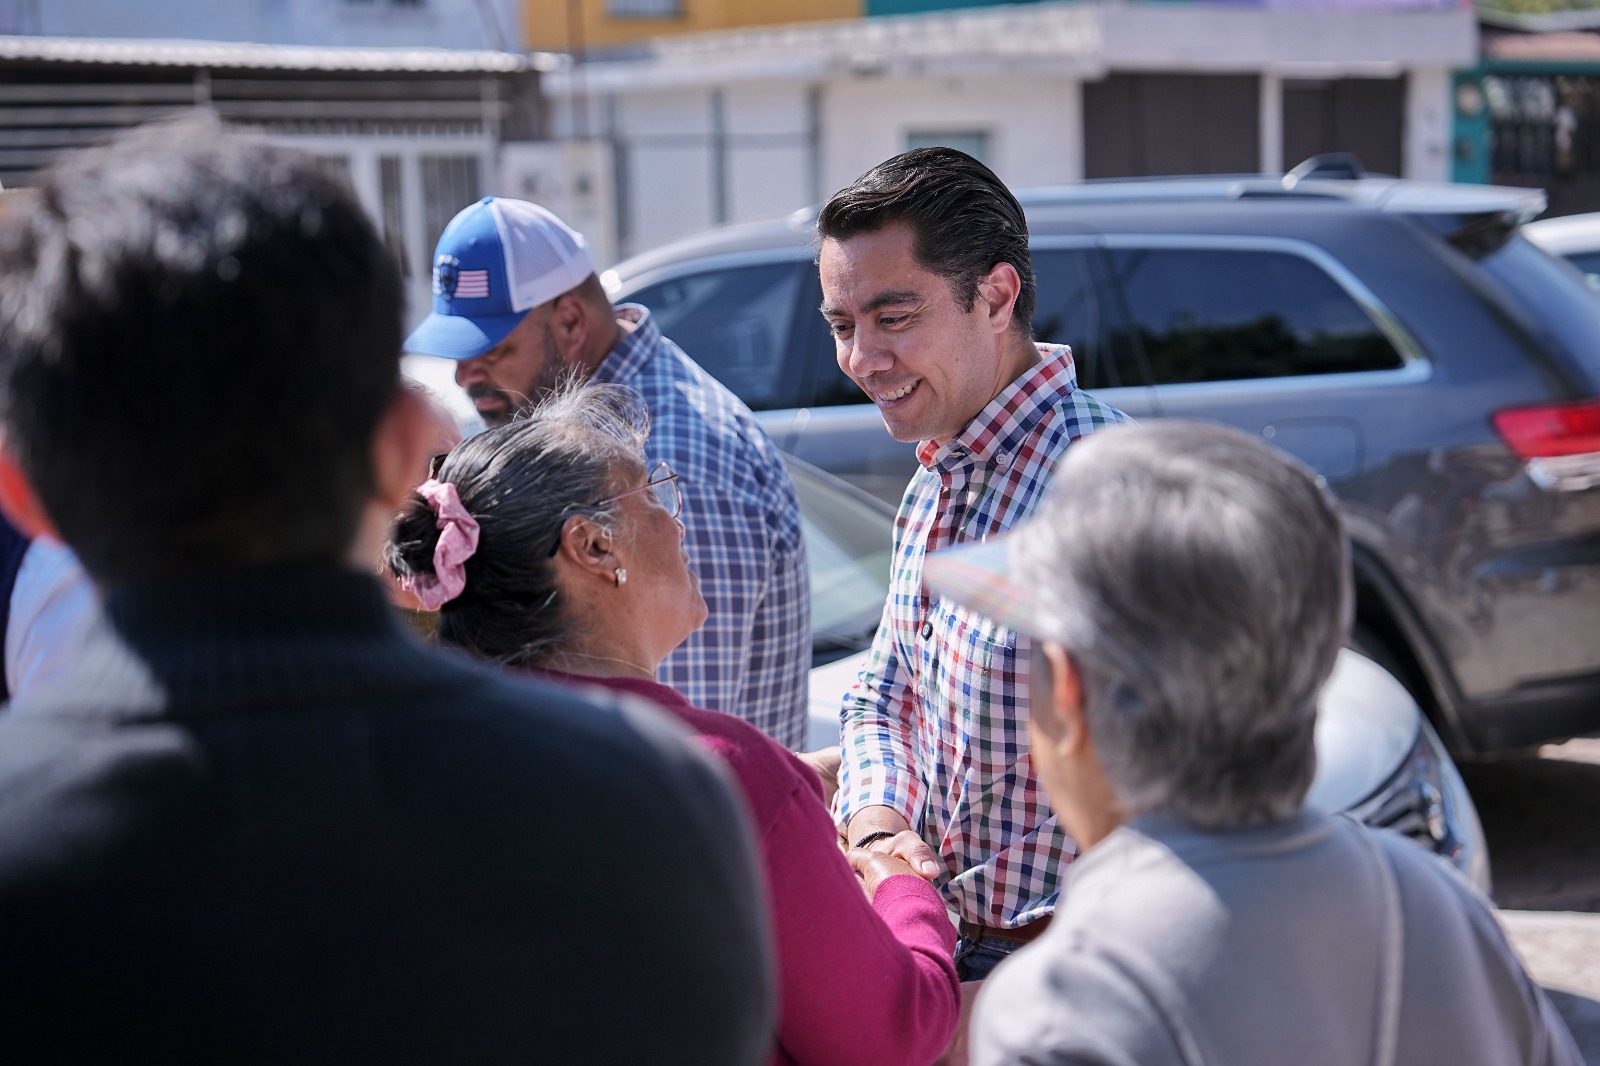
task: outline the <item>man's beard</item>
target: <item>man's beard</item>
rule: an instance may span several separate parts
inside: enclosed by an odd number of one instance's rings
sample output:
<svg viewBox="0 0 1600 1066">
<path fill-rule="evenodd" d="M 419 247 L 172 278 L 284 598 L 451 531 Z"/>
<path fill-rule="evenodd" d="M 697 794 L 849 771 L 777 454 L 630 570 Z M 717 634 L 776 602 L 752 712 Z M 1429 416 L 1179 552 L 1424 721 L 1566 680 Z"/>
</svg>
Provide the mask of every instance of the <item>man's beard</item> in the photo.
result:
<svg viewBox="0 0 1600 1066">
<path fill-rule="evenodd" d="M 504 425 L 525 414 L 547 397 L 565 380 L 581 376 L 581 369 L 565 363 L 557 347 L 551 329 L 546 325 L 543 336 L 545 358 L 527 394 L 502 389 L 485 382 L 478 382 L 466 388 L 467 396 L 475 402 L 480 397 L 496 398 L 503 406 L 493 413 L 479 412 L 488 427 L 492 428 Z"/>
<path fill-rule="evenodd" d="M 466 388 L 466 393 L 486 425 L 491 428 L 506 424 L 516 414 L 517 409 L 509 394 L 492 386 L 482 383 L 476 383 Z M 478 399 L 495 399 L 505 406 L 495 411 L 487 411 L 477 405 Z"/>
</svg>

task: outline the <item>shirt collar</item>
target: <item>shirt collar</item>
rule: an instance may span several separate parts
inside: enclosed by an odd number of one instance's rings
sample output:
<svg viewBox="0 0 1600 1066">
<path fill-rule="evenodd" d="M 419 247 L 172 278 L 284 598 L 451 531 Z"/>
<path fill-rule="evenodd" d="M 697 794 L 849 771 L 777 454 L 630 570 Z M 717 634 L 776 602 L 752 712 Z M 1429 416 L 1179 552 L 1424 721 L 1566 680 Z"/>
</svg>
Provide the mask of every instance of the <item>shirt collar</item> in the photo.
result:
<svg viewBox="0 0 1600 1066">
<path fill-rule="evenodd" d="M 641 305 L 628 303 L 619 305 L 615 309 L 616 319 L 624 325 L 620 339 L 596 370 L 593 379 L 599 382 L 621 382 L 637 376 L 642 370 L 650 355 L 660 343 L 661 333 L 648 309 Z"/>
<path fill-rule="evenodd" d="M 1053 406 L 1077 389 L 1075 366 L 1070 350 L 1066 345 L 1037 344 L 1042 360 L 1027 370 L 993 399 L 953 438 L 942 446 L 931 440 L 921 442 L 916 449 L 917 458 L 923 466 L 943 471 L 974 463 L 1004 463 L 1036 425 L 1034 413 L 1042 408 Z"/>
</svg>

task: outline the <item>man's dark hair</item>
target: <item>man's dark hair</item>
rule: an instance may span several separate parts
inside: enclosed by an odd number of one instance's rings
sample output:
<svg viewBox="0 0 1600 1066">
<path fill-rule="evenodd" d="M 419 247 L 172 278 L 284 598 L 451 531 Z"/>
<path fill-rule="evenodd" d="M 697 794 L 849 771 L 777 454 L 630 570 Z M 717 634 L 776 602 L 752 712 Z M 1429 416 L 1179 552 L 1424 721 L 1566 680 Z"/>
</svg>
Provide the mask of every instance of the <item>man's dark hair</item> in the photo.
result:
<svg viewBox="0 0 1600 1066">
<path fill-rule="evenodd" d="M 1001 261 L 1013 265 L 1022 282 L 1014 307 L 1012 327 L 1031 337 L 1031 322 L 1037 298 L 1024 212 L 1015 197 L 987 166 L 963 152 L 941 146 L 911 150 L 881 163 L 832 196 L 821 210 L 818 222 L 820 238 L 843 241 L 903 220 L 914 233 L 913 252 L 922 267 L 949 279 L 955 299 L 964 311 L 970 311 L 976 299 L 978 283 Z"/>
<path fill-rule="evenodd" d="M 58 529 L 100 583 L 222 565 L 291 563 L 340 557 L 349 549 L 372 486 L 371 438 L 398 385 L 402 292 L 397 268 L 345 181 L 308 155 L 228 132 L 215 122 L 192 119 L 136 130 L 103 147 L 73 155 L 46 172 L 35 200 L 0 223 L 0 416 L 9 446 Z"/>
</svg>

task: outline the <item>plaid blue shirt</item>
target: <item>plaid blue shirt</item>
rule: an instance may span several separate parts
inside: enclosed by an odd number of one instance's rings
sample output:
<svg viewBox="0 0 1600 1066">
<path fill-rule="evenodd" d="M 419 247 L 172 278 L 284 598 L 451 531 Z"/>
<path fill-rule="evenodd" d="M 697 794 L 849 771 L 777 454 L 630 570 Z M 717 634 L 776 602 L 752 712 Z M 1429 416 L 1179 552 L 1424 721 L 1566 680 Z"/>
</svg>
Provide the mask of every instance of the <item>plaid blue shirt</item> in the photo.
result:
<svg viewBox="0 0 1600 1066">
<path fill-rule="evenodd" d="M 917 450 L 920 464 L 898 511 L 890 592 L 868 661 L 842 707 L 843 762 L 836 802 L 841 825 L 864 806 L 883 805 L 898 811 L 940 856 L 944 866 L 937 883 L 950 905 L 969 923 L 1011 929 L 1052 912 L 1064 868 L 1077 851 L 1056 822 L 1029 759 L 1027 729 L 1029 641 L 943 598 L 932 600 L 921 579 L 924 554 L 956 543 L 981 540 L 1017 525 L 1034 511 L 1057 461 L 1074 439 L 1128 417 L 1078 390 L 1070 351 L 1063 346 L 1039 346 L 1045 360 L 1019 377 L 943 447 L 926 440 Z"/>
<path fill-rule="evenodd" d="M 640 392 L 653 420 L 647 447 L 649 462 L 666 461 L 679 476 L 686 547 L 709 610 L 707 623 L 663 662 L 657 678 L 696 705 L 744 718 L 791 750 L 800 747 L 806 735 L 807 680 L 811 657 L 809 574 L 795 488 L 778 452 L 745 405 L 662 335 L 645 307 L 625 303 L 616 310 L 625 335 L 592 376 L 595 381 L 627 385 Z"/>
</svg>

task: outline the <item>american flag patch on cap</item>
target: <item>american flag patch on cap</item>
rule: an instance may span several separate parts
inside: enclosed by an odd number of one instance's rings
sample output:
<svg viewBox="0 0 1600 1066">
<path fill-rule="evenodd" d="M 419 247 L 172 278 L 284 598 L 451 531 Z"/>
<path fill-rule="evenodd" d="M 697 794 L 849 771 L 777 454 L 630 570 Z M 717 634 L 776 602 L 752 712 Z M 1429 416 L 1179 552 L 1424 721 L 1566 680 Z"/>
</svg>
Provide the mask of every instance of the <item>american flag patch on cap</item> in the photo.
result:
<svg viewBox="0 0 1600 1066">
<path fill-rule="evenodd" d="M 489 272 L 485 270 L 467 270 L 459 272 L 456 287 L 453 295 L 457 298 L 487 298 L 489 294 Z"/>
</svg>

